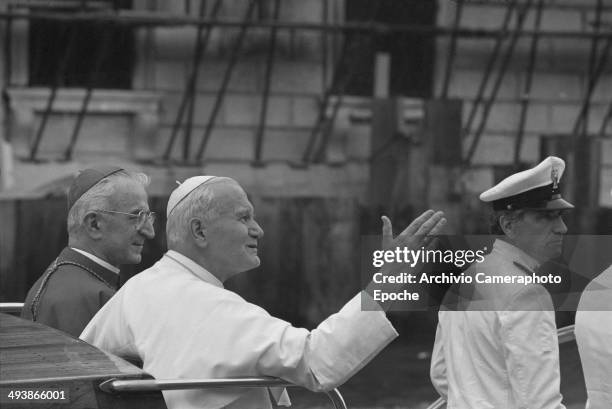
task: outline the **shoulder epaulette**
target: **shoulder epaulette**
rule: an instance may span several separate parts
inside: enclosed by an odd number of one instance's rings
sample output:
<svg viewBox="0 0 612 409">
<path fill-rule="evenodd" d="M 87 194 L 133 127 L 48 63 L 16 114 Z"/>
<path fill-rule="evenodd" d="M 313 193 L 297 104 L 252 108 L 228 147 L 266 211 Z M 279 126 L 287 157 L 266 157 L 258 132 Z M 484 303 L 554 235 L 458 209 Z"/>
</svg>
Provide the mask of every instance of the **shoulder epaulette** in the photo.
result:
<svg viewBox="0 0 612 409">
<path fill-rule="evenodd" d="M 530 270 L 529 268 L 518 262 L 514 261 L 513 260 L 513 264 L 524 272 L 529 275 L 535 274 L 535 272 Z"/>
</svg>

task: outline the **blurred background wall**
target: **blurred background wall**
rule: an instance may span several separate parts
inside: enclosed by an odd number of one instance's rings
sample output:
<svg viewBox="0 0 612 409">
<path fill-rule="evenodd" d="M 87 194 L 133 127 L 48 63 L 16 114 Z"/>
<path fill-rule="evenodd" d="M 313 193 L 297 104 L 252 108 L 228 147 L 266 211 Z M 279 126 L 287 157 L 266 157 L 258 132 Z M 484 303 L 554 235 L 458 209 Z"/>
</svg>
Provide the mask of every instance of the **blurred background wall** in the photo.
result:
<svg viewBox="0 0 612 409">
<path fill-rule="evenodd" d="M 493 1 L 343 0 L 28 1 L 7 0 L 0 3 L 0 75 L 2 79 L 0 221 L 0 301 L 18 301 L 66 243 L 64 192 L 76 172 L 94 163 L 113 163 L 151 175 L 151 208 L 164 215 L 167 197 L 178 181 L 199 173 L 232 176 L 248 190 L 265 232 L 262 266 L 232 281 L 228 286 L 277 315 L 308 327 L 338 308 L 359 288 L 359 236 L 379 233 L 381 213 L 390 215 L 399 229 L 429 206 L 445 210 L 453 233 L 487 233 L 486 215 L 477 195 L 513 171 L 534 165 L 551 153 L 568 161 L 563 194 L 579 207 L 569 220 L 571 233 L 607 234 L 611 233 L 612 145 L 612 70 L 609 60 L 612 17 L 612 5 L 600 0 Z M 151 265 L 165 250 L 163 217 L 156 225 L 157 238 L 146 246 L 143 264 L 123 272 L 126 278 Z M 432 332 L 435 311 L 394 317 L 401 326 Z"/>
</svg>

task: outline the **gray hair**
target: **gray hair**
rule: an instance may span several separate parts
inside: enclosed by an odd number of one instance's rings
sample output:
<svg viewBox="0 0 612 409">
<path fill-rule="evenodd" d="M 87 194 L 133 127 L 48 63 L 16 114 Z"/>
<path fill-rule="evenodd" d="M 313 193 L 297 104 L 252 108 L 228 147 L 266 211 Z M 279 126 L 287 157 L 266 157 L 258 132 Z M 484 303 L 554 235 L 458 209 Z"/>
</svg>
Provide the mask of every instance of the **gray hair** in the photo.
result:
<svg viewBox="0 0 612 409">
<path fill-rule="evenodd" d="M 491 234 L 496 235 L 505 235 L 505 234 L 499 222 L 502 217 L 514 221 L 520 220 L 525 214 L 525 210 L 521 209 L 517 210 L 500 210 L 494 211 L 490 214 L 489 223 L 489 227 Z"/>
<path fill-rule="evenodd" d="M 115 192 L 117 184 L 121 180 L 130 180 L 139 183 L 146 188 L 150 183 L 150 178 L 144 173 L 121 170 L 104 178 L 87 191 L 77 200 L 69 211 L 67 219 L 67 228 L 69 235 L 75 233 L 80 230 L 87 214 L 96 209 L 106 209 L 110 204 L 110 198 Z"/>
<path fill-rule="evenodd" d="M 237 184 L 236 180 L 226 177 L 218 177 L 207 183 L 206 182 L 196 188 L 181 201 L 175 207 L 168 217 L 166 225 L 166 230 L 167 244 L 169 249 L 176 248 L 177 245 L 186 239 L 189 232 L 190 221 L 195 217 L 202 219 L 205 223 L 209 223 L 220 215 L 222 211 L 219 201 L 215 200 L 215 192 L 212 187 L 222 182 L 232 182 Z"/>
</svg>

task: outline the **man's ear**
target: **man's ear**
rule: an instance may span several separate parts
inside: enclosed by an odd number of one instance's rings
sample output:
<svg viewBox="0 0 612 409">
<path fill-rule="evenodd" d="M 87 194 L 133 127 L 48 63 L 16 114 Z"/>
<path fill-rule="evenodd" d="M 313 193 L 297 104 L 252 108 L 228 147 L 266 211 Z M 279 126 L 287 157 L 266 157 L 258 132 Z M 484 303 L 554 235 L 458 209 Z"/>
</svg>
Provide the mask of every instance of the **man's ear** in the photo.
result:
<svg viewBox="0 0 612 409">
<path fill-rule="evenodd" d="M 91 212 L 86 215 L 84 219 L 83 226 L 86 233 L 89 236 L 93 239 L 100 239 L 103 235 L 102 231 L 102 227 L 103 222 L 98 216 L 98 214 Z"/>
<path fill-rule="evenodd" d="M 505 215 L 501 215 L 498 220 L 499 225 L 502 230 L 506 236 L 507 236 L 511 239 L 513 239 L 515 235 L 514 226 L 514 219 Z"/>
<path fill-rule="evenodd" d="M 198 247 L 205 247 L 207 244 L 207 239 L 206 228 L 202 220 L 198 218 L 192 218 L 189 223 L 190 235 Z"/>
</svg>

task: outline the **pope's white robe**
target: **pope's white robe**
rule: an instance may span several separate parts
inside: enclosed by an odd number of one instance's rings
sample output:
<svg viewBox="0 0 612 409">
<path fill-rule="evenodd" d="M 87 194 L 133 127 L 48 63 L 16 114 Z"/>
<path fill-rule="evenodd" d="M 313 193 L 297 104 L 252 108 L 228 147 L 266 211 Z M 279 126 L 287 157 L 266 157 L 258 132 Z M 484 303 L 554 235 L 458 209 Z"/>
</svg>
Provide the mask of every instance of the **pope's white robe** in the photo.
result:
<svg viewBox="0 0 612 409">
<path fill-rule="evenodd" d="M 351 300 L 337 313 L 330 316 L 312 331 L 294 327 L 289 323 L 271 316 L 263 309 L 246 301 L 238 295 L 225 289 L 214 276 L 191 260 L 177 252 L 169 251 L 155 265 L 130 279 L 90 322 L 81 335 L 81 339 L 116 355 L 130 357 L 139 357 L 144 363 L 143 369 L 158 379 L 197 378 L 217 378 L 247 376 L 271 376 L 281 378 L 314 391 L 329 390 L 345 382 L 398 335 L 382 311 L 360 311 L 360 293 Z M 267 389 L 245 389 L 226 390 L 168 391 L 163 394 L 169 408 L 271 408 Z"/>
<path fill-rule="evenodd" d="M 612 265 L 590 283 L 585 289 L 578 305 L 575 323 L 575 334 L 583 369 L 587 391 L 588 399 L 587 409 L 609 409 L 612 405 Z"/>
</svg>

